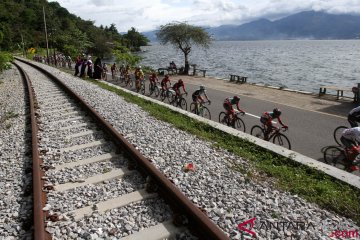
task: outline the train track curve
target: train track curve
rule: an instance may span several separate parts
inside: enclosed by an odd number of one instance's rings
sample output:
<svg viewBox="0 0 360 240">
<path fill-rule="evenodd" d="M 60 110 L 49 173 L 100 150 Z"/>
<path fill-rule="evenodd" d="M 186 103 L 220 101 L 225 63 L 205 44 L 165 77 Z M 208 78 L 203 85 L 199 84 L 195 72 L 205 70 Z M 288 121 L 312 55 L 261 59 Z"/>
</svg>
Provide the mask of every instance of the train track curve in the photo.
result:
<svg viewBox="0 0 360 240">
<path fill-rule="evenodd" d="M 17 59 L 15 63 L 28 85 L 30 100 L 32 138 L 34 206 L 34 239 L 63 239 L 84 238 L 88 239 L 105 238 L 142 239 L 161 239 L 165 238 L 190 239 L 196 237 L 202 239 L 229 239 L 226 235 L 196 206 L 175 187 L 173 183 L 154 167 L 150 160 L 146 158 L 101 116 L 80 97 L 65 85 L 54 75 L 32 64 Z M 27 68 L 35 68 L 39 73 L 30 77 L 26 74 Z"/>
</svg>

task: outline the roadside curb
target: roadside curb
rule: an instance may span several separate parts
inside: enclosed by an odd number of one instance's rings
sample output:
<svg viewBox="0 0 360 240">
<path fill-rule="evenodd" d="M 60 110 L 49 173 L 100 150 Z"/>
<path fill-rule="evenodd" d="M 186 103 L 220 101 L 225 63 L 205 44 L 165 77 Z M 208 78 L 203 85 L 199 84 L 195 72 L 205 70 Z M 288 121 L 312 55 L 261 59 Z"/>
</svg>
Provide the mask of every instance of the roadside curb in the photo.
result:
<svg viewBox="0 0 360 240">
<path fill-rule="evenodd" d="M 98 81 L 106 84 L 143 99 L 160 105 L 199 121 L 207 124 L 219 130 L 232 135 L 249 141 L 263 148 L 281 156 L 288 158 L 292 160 L 310 167 L 325 173 L 334 178 L 344 182 L 350 185 L 360 189 L 360 177 L 353 174 L 349 173 L 327 164 L 321 162 L 296 152 L 271 143 L 255 137 L 249 134 L 236 130 L 232 128 L 208 119 L 203 118 L 197 115 L 162 102 L 158 100 L 142 95 L 121 87 L 108 82 L 102 81 Z"/>
</svg>

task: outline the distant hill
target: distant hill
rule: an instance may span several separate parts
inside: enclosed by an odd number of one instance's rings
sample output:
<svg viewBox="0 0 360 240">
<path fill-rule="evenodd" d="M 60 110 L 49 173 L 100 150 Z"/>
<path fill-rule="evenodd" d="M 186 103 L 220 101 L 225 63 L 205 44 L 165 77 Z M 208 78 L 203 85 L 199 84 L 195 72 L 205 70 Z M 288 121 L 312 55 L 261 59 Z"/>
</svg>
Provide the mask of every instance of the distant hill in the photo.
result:
<svg viewBox="0 0 360 240">
<path fill-rule="evenodd" d="M 266 19 L 261 19 L 240 25 L 224 25 L 212 28 L 207 28 L 208 32 L 213 35 L 216 40 L 269 40 L 292 39 L 360 39 L 360 16 L 356 15 L 340 14 L 331 14 L 323 12 L 309 11 L 305 11 L 275 21 L 271 21 Z M 152 41 L 156 41 L 156 31 L 142 33 Z"/>
</svg>

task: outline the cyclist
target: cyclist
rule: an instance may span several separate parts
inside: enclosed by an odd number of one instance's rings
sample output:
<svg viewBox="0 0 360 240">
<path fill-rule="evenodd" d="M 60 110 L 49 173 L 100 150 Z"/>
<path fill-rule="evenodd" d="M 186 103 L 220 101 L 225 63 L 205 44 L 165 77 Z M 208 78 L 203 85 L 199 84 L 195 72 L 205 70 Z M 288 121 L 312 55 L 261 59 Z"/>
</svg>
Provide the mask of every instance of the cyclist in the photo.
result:
<svg viewBox="0 0 360 240">
<path fill-rule="evenodd" d="M 126 85 L 130 83 L 131 80 L 130 75 L 130 68 L 128 64 L 124 69 L 123 72 L 123 76 L 125 80 Z"/>
<path fill-rule="evenodd" d="M 156 87 L 156 82 L 158 82 L 158 80 L 157 76 L 155 72 L 153 72 L 149 77 L 150 85 L 150 89 L 154 89 L 155 85 Z"/>
<path fill-rule="evenodd" d="M 162 92 L 166 92 L 168 89 L 167 83 L 169 83 L 169 88 L 171 85 L 169 76 L 168 74 L 162 79 L 161 84 Z"/>
<path fill-rule="evenodd" d="M 179 100 L 180 94 L 181 96 L 180 91 L 180 87 L 182 87 L 184 93 L 187 94 L 187 92 L 185 88 L 184 83 L 182 79 L 179 79 L 178 82 L 173 85 L 173 87 L 172 87 L 176 94 L 175 96 L 177 100 L 178 98 Z"/>
<path fill-rule="evenodd" d="M 224 100 L 223 106 L 226 111 L 226 115 L 230 122 L 232 122 L 235 118 L 235 111 L 233 107 L 233 105 L 236 105 L 237 110 L 242 113 L 245 114 L 245 111 L 241 110 L 239 106 L 240 100 L 241 99 L 237 96 L 233 96 L 235 97 L 229 97 Z"/>
<path fill-rule="evenodd" d="M 195 91 L 192 95 L 192 99 L 195 104 L 196 113 L 200 112 L 199 111 L 198 107 L 199 105 L 199 103 L 203 103 L 202 104 L 205 102 L 203 97 L 201 96 L 203 95 L 209 103 L 210 104 L 211 102 L 206 94 L 206 90 L 204 86 L 202 84 L 199 89 Z"/>
<path fill-rule="evenodd" d="M 265 130 L 264 135 L 265 139 L 263 140 L 268 140 L 269 135 L 273 129 L 275 129 L 277 128 L 272 125 L 272 120 L 275 119 L 277 119 L 280 124 L 285 128 L 286 128 L 287 130 L 288 126 L 284 125 L 281 120 L 280 118 L 281 112 L 281 110 L 277 108 L 273 109 L 273 112 L 264 112 L 260 118 L 260 122 L 265 125 L 264 126 Z"/>
<path fill-rule="evenodd" d="M 344 144 L 345 148 L 345 153 L 348 154 L 359 154 L 359 151 L 357 147 L 359 142 L 360 142 L 360 127 L 354 127 L 352 128 L 346 129 L 344 130 L 340 139 L 340 141 Z M 352 163 L 355 165 L 356 164 L 360 162 L 360 158 L 355 158 Z"/>
<path fill-rule="evenodd" d="M 355 108 L 354 108 L 349 112 L 348 117 L 348 121 L 353 129 L 353 127 L 358 127 L 358 122 L 360 122 L 360 106 L 359 106 Z"/>
<path fill-rule="evenodd" d="M 141 68 L 141 66 L 138 66 L 135 70 L 134 74 L 135 76 L 135 84 L 137 91 L 139 91 L 141 86 L 141 82 L 144 78 L 144 74 Z"/>
<path fill-rule="evenodd" d="M 360 127 L 354 127 L 352 128 L 346 129 L 343 131 L 340 139 L 346 148 L 350 149 L 354 147 L 355 146 L 357 146 L 360 141 Z"/>
</svg>

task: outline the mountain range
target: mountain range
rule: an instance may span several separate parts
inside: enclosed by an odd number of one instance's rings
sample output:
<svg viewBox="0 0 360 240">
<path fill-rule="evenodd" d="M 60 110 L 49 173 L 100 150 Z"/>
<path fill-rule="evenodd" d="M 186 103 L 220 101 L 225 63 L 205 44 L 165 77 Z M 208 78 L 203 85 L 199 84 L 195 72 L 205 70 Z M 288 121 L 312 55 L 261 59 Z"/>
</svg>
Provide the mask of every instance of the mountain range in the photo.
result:
<svg viewBox="0 0 360 240">
<path fill-rule="evenodd" d="M 260 19 L 240 25 L 222 25 L 218 27 L 204 27 L 213 37 L 216 40 L 271 40 L 294 39 L 360 39 L 360 15 L 338 14 L 330 14 L 325 12 L 309 11 L 304 11 L 275 21 L 271 21 L 267 19 Z M 156 41 L 156 29 L 155 31 L 145 32 L 142 33 L 152 41 Z"/>
</svg>

